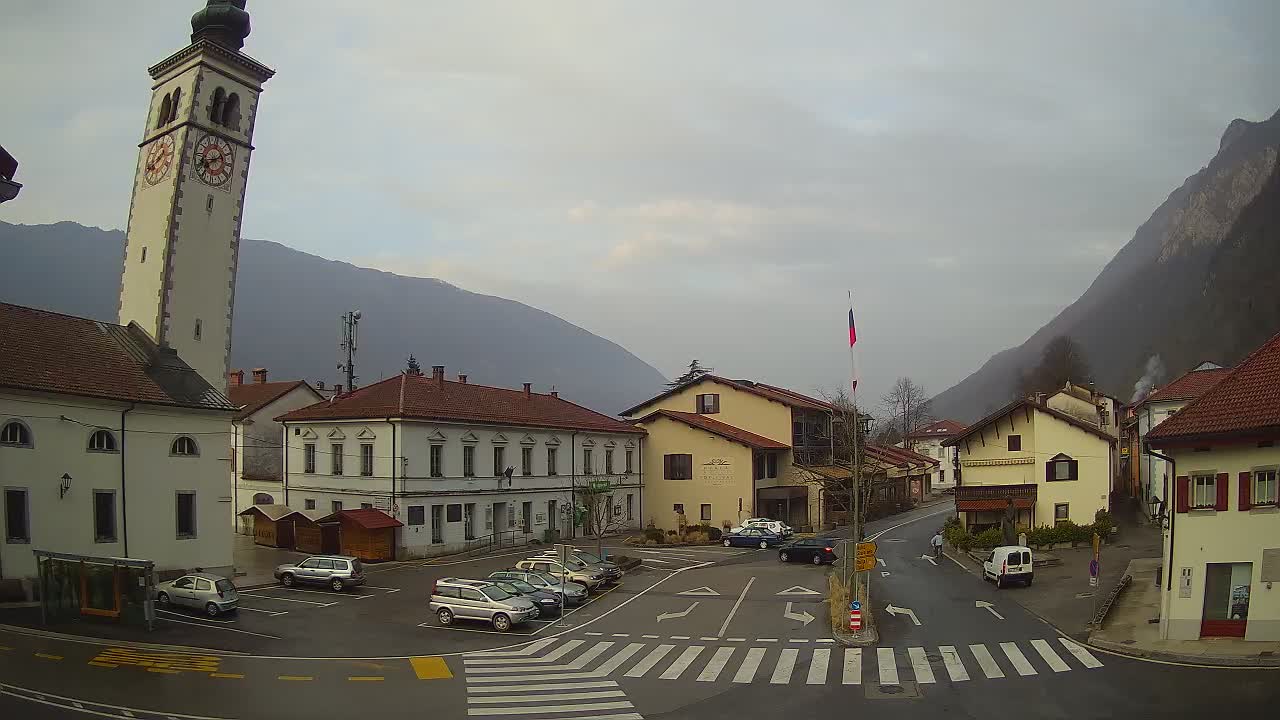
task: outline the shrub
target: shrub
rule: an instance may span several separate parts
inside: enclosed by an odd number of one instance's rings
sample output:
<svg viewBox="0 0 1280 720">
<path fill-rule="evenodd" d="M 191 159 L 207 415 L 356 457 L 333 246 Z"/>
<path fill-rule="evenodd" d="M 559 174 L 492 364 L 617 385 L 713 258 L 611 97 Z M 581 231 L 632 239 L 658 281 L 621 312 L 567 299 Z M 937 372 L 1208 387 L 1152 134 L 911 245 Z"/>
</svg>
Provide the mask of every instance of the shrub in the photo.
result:
<svg viewBox="0 0 1280 720">
<path fill-rule="evenodd" d="M 843 628 L 845 632 L 848 632 L 849 589 L 839 578 L 837 573 L 828 574 L 829 585 L 828 592 L 830 619 L 833 628 Z"/>
<path fill-rule="evenodd" d="M 991 548 L 1003 544 L 1004 538 L 1003 534 L 1000 528 L 992 527 L 983 531 L 973 538 L 973 546 L 984 548 Z"/>
<path fill-rule="evenodd" d="M 957 519 L 954 524 L 949 520 L 944 526 L 943 535 L 947 543 L 962 551 L 968 551 L 973 545 L 973 536 L 968 533 L 960 524 Z"/>
<path fill-rule="evenodd" d="M 654 543 L 659 543 L 663 541 L 664 537 L 663 531 L 650 525 L 644 529 L 643 533 L 645 540 Z"/>
</svg>

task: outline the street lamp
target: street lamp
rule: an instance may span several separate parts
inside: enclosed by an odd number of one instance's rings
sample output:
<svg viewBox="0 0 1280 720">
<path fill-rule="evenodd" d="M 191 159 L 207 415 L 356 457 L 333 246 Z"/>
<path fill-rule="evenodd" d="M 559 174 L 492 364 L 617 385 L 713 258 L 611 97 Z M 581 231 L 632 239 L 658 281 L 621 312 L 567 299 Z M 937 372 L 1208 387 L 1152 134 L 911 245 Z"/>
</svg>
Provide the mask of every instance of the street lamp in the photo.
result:
<svg viewBox="0 0 1280 720">
<path fill-rule="evenodd" d="M 61 477 L 61 482 L 59 492 L 60 499 L 64 498 L 71 488 L 73 477 L 67 473 L 64 473 Z"/>
</svg>

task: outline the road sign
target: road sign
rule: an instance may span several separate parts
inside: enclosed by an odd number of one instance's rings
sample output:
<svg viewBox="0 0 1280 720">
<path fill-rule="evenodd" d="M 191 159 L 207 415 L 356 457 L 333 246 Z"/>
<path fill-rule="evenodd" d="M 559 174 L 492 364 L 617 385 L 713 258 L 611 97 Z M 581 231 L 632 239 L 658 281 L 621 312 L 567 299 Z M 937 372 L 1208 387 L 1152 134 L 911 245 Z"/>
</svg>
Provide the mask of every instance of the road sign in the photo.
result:
<svg viewBox="0 0 1280 720">
<path fill-rule="evenodd" d="M 1090 577 L 1089 582 L 1089 587 L 1098 587 L 1098 579 L 1095 575 L 1095 577 Z"/>
<path fill-rule="evenodd" d="M 849 631 L 860 631 L 862 625 L 861 614 L 861 610 L 851 610 L 849 617 Z"/>
<path fill-rule="evenodd" d="M 861 610 L 861 604 L 859 600 L 852 600 L 850 606 L 851 610 Z"/>
<path fill-rule="evenodd" d="M 871 558 L 873 565 L 877 550 L 877 544 L 873 541 L 867 541 L 865 542 L 859 542 L 856 551 L 856 558 L 861 559 L 867 557 Z"/>
<path fill-rule="evenodd" d="M 608 480 L 591 480 L 588 484 L 589 491 L 594 492 L 600 492 L 608 490 L 609 486 Z"/>
<path fill-rule="evenodd" d="M 861 572 L 871 570 L 876 566 L 876 559 L 874 556 L 870 557 L 865 557 L 861 556 L 856 558 L 855 563 L 855 572 Z"/>
<path fill-rule="evenodd" d="M 1091 578 L 1096 578 L 1099 574 L 1100 565 L 1098 559 L 1092 559 L 1089 564 L 1089 571 Z"/>
</svg>

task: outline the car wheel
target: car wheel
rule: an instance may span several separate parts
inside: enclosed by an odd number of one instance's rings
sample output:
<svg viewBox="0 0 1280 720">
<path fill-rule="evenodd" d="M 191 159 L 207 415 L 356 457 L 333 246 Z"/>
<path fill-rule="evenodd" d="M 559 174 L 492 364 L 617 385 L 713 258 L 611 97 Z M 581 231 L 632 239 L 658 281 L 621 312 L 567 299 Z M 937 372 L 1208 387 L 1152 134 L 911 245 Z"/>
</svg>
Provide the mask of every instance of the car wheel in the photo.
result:
<svg viewBox="0 0 1280 720">
<path fill-rule="evenodd" d="M 334 577 L 331 581 L 330 586 L 335 592 L 339 592 L 343 591 L 345 587 L 343 581 L 339 578 Z"/>
<path fill-rule="evenodd" d="M 732 543 L 729 539 L 724 539 L 722 544 L 726 547 L 731 547 Z"/>
<path fill-rule="evenodd" d="M 779 560 L 782 562 L 789 562 L 789 557 L 787 552 L 783 551 L 779 553 Z"/>
<path fill-rule="evenodd" d="M 206 604 L 205 609 L 206 614 L 210 617 L 216 617 L 220 611 L 218 607 L 215 603 L 210 602 Z"/>
<path fill-rule="evenodd" d="M 762 549 L 767 549 L 769 543 L 765 540 L 761 540 L 759 546 Z"/>
<path fill-rule="evenodd" d="M 156 600 L 159 605 L 164 608 L 168 608 L 170 605 L 170 600 L 168 595 L 164 592 L 160 592 L 157 596 Z"/>
<path fill-rule="evenodd" d="M 529 619 L 536 620 L 540 617 L 541 613 L 540 609 L 536 606 L 535 606 L 532 614 Z"/>
<path fill-rule="evenodd" d="M 294 582 L 294 578 L 292 574 L 286 573 L 281 576 L 281 582 L 284 586 L 289 587 L 293 586 Z"/>
<path fill-rule="evenodd" d="M 511 628 L 511 622 L 508 616 L 502 613 L 498 613 L 493 616 L 492 621 L 492 625 L 494 629 L 500 632 L 508 632 Z"/>
<path fill-rule="evenodd" d="M 1032 585 L 1033 581 L 1033 577 L 1032 575 L 1028 575 L 1026 579 L 1026 586 L 1030 587 Z"/>
<path fill-rule="evenodd" d="M 813 565 L 822 565 L 822 559 L 819 555 L 815 554 L 812 558 Z"/>
<path fill-rule="evenodd" d="M 437 615 L 440 625 L 445 626 L 451 625 L 454 619 L 453 613 L 447 608 L 442 608 L 438 611 Z"/>
</svg>

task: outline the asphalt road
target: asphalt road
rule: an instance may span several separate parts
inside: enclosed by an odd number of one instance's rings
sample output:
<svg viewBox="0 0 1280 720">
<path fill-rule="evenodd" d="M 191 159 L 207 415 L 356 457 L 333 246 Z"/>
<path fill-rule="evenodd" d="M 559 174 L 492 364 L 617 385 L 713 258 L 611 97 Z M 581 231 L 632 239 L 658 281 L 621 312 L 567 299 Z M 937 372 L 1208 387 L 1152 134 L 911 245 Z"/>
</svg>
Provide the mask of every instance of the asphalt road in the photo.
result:
<svg viewBox="0 0 1280 720">
<path fill-rule="evenodd" d="M 827 568 L 779 564 L 775 550 L 654 549 L 620 587 L 560 622 L 545 624 L 518 636 L 427 627 L 422 601 L 393 598 L 417 592 L 439 568 L 403 569 L 403 578 L 375 584 L 401 591 L 345 604 L 363 607 L 309 615 L 316 622 L 350 623 L 353 627 L 316 630 L 338 638 L 359 635 L 358 611 L 380 628 L 361 645 L 370 659 L 288 658 L 293 641 L 271 641 L 272 657 L 68 640 L 0 630 L 0 717 L 108 717 L 281 718 L 325 716 L 436 717 L 512 720 L 746 717 L 818 717 L 832 713 L 870 711 L 878 717 L 1096 717 L 1117 715 L 1189 717 L 1228 711 L 1272 713 L 1280 696 L 1280 671 L 1207 669 L 1146 662 L 1081 648 L 1014 602 L 1019 587 L 998 591 L 944 558 L 936 565 L 920 557 L 945 514 L 929 508 L 874 524 L 884 565 L 873 571 L 873 608 L 882 634 L 878 646 L 855 651 L 830 642 L 822 596 Z M 507 558 L 451 567 L 447 572 L 473 576 Z M 888 605 L 912 610 L 917 621 L 884 612 Z M 392 607 L 409 617 L 385 617 Z M 193 625 L 191 634 L 218 632 Z"/>
</svg>

